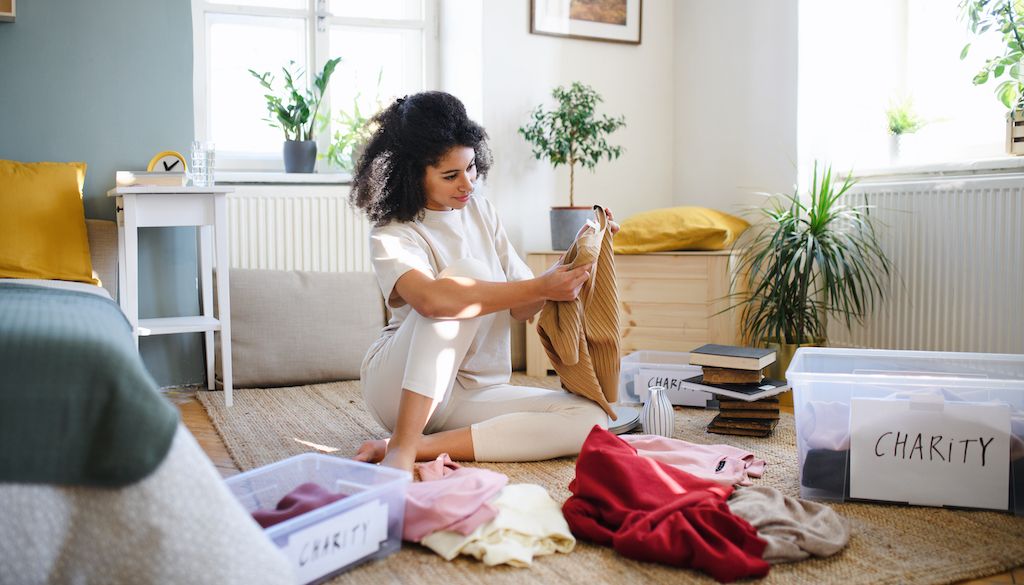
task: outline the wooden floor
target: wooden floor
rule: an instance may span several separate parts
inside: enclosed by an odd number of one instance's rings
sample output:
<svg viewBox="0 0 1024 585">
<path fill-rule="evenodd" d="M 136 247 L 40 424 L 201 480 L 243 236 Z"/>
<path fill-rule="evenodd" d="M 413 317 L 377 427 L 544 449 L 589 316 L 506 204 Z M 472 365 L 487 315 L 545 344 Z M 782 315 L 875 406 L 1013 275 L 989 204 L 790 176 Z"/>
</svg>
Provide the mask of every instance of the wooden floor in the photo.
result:
<svg viewBox="0 0 1024 585">
<path fill-rule="evenodd" d="M 223 477 L 229 477 L 241 472 L 231 459 L 225 446 L 201 404 L 196 399 L 194 390 L 182 389 L 166 390 L 165 393 L 169 399 L 178 406 L 184 424 L 190 430 Z M 1024 585 L 1024 566 L 1012 571 L 981 579 L 961 582 L 960 585 L 998 585 L 1015 584 Z"/>
</svg>

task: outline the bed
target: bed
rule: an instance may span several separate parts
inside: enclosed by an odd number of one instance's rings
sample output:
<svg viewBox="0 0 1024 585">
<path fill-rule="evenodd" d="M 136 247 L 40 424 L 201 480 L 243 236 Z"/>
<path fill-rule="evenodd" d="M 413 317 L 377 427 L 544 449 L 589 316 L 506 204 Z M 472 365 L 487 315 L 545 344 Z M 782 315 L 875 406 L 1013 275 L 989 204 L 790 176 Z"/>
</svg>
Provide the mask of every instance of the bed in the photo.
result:
<svg viewBox="0 0 1024 585">
<path fill-rule="evenodd" d="M 113 299 L 116 289 L 116 227 L 112 221 L 86 220 L 93 268 L 104 286 L 48 280 L 0 279 L 0 439 L 0 584 L 72 583 L 294 583 L 287 560 L 227 490 L 218 473 L 145 370 L 126 321 Z"/>
</svg>

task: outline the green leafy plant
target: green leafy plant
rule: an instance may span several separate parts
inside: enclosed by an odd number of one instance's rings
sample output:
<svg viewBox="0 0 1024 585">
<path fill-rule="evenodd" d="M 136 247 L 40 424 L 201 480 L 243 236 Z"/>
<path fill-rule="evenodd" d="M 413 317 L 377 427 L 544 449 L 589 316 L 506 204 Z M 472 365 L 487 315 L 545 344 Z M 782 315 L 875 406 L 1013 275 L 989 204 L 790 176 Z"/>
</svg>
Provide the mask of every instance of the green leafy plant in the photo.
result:
<svg viewBox="0 0 1024 585">
<path fill-rule="evenodd" d="M 769 205 L 758 210 L 764 220 L 746 232 L 734 246 L 742 251 L 734 284 L 742 291 L 731 296 L 740 300 L 729 309 L 741 308 L 745 342 L 755 344 L 771 341 L 792 344 L 803 344 L 826 337 L 827 316 L 833 315 L 842 318 L 848 328 L 863 319 L 884 296 L 884 287 L 892 271 L 892 264 L 879 245 L 869 213 L 871 206 L 847 204 L 844 198 L 855 182 L 849 175 L 842 181 L 833 178 L 829 165 L 820 176 L 816 161 L 809 194 L 803 199 L 797 193 L 769 195 Z"/>
<path fill-rule="evenodd" d="M 259 73 L 249 68 L 249 73 L 259 81 L 261 86 L 268 92 L 265 96 L 269 117 L 264 119 L 270 126 L 282 129 L 286 140 L 312 140 L 314 123 L 330 78 L 341 58 L 327 60 L 322 70 L 314 79 L 311 89 L 295 85 L 304 77 L 304 70 L 291 60 L 288 65 L 282 68 L 284 83 L 284 96 L 277 95 L 273 87 L 275 79 L 270 72 Z"/>
<path fill-rule="evenodd" d="M 1024 23 L 1021 16 L 1024 11 L 1024 0 L 962 0 L 960 4 L 962 19 L 966 21 L 969 31 L 976 36 L 988 34 L 990 30 L 1001 35 L 1004 47 L 1002 54 L 988 59 L 973 79 L 975 86 L 1004 78 L 996 87 L 995 93 L 998 99 L 1011 111 L 1024 109 L 1024 69 L 1021 64 L 1024 60 Z M 965 59 L 972 45 L 968 43 L 963 48 L 960 56 L 961 60 Z"/>
<path fill-rule="evenodd" d="M 376 128 L 371 122 L 373 116 L 383 108 L 380 98 L 380 87 L 383 70 L 379 70 L 378 74 L 375 101 L 376 110 L 368 116 L 363 115 L 359 105 L 361 94 L 357 93 L 353 100 L 352 111 L 339 110 L 333 120 L 335 129 L 326 153 L 322 157 L 332 165 L 348 172 L 353 170 L 357 159 L 356 155 L 372 136 Z M 331 119 L 326 116 L 320 116 L 323 130 L 331 125 Z"/>
<path fill-rule="evenodd" d="M 896 135 L 910 134 L 919 130 L 928 123 L 925 119 L 920 117 L 914 112 L 912 101 L 909 97 L 896 101 L 892 102 L 886 112 L 889 134 Z"/>
<path fill-rule="evenodd" d="M 608 145 L 607 135 L 626 125 L 624 117 L 596 116 L 596 105 L 604 100 L 592 87 L 574 81 L 569 88 L 557 87 L 551 93 L 558 103 L 557 108 L 546 112 L 541 104 L 532 112 L 530 122 L 517 130 L 532 146 L 532 153 L 537 160 L 548 159 L 554 168 L 566 163 L 570 170 L 570 207 L 574 207 L 574 173 L 577 163 L 592 171 L 603 157 L 609 160 L 618 158 L 622 152 L 622 147 Z"/>
</svg>

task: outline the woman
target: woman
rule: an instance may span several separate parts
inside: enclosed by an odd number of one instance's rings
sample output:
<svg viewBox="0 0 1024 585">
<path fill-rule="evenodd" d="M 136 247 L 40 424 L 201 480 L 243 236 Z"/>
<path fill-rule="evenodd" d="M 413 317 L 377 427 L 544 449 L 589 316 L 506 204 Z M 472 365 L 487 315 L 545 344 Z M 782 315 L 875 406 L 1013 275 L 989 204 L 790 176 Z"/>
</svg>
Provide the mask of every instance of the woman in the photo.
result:
<svg viewBox="0 0 1024 585">
<path fill-rule="evenodd" d="M 535 279 L 511 245 L 489 201 L 473 195 L 477 181 L 485 177 L 492 163 L 484 129 L 469 119 L 460 100 L 443 92 L 425 92 L 397 100 L 373 119 L 380 126 L 367 145 L 354 173 L 351 199 L 375 225 L 369 237 L 374 270 L 392 316 L 380 339 L 371 346 L 360 370 L 364 400 L 374 418 L 392 433 L 390 439 L 364 442 L 355 459 L 411 470 L 414 462 L 447 453 L 455 460 L 528 461 L 576 454 L 593 425 L 607 426 L 607 416 L 596 404 L 567 392 L 510 385 L 510 317 L 524 322 L 536 314 L 547 300 L 574 300 L 589 277 L 589 266 L 568 269 L 557 265 Z"/>
</svg>

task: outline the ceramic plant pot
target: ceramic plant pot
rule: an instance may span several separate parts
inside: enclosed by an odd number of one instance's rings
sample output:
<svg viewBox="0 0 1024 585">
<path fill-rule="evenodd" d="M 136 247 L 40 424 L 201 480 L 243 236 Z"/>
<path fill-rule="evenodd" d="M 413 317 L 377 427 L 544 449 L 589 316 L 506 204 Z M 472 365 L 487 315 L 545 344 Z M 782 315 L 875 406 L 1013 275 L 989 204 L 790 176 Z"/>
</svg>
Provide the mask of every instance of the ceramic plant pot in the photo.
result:
<svg viewBox="0 0 1024 585">
<path fill-rule="evenodd" d="M 283 151 L 285 173 L 310 173 L 314 172 L 317 150 L 317 145 L 315 141 L 311 140 L 299 141 L 288 140 L 284 142 Z"/>
<path fill-rule="evenodd" d="M 674 411 L 669 399 L 665 392 L 665 388 L 660 386 L 651 386 L 649 390 L 649 396 L 643 407 L 641 415 L 641 423 L 644 434 L 657 435 L 672 438 L 674 431 Z"/>
<path fill-rule="evenodd" d="M 594 212 L 592 207 L 552 207 L 550 211 L 550 219 L 552 250 L 559 251 L 567 250 L 571 245 L 580 229 L 588 219 L 594 218 Z"/>
<path fill-rule="evenodd" d="M 810 342 L 801 344 L 795 344 L 772 342 L 766 342 L 762 343 L 763 347 L 776 350 L 776 361 L 764 369 L 764 375 L 769 378 L 779 380 L 785 380 L 787 371 L 797 349 L 801 347 L 824 347 L 828 344 L 826 338 L 818 338 Z M 793 402 L 792 391 L 788 391 L 779 395 L 781 405 L 786 406 L 793 406 Z"/>
</svg>

